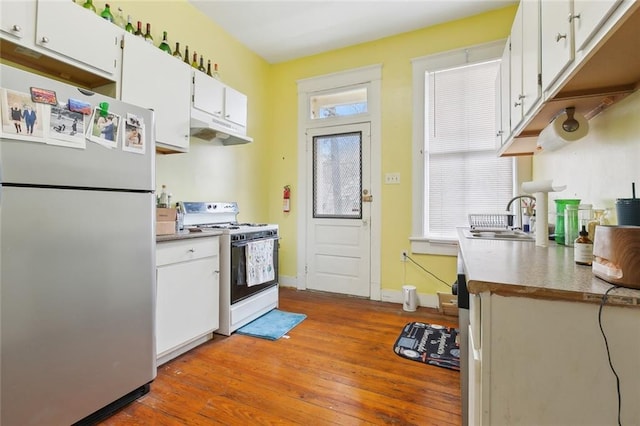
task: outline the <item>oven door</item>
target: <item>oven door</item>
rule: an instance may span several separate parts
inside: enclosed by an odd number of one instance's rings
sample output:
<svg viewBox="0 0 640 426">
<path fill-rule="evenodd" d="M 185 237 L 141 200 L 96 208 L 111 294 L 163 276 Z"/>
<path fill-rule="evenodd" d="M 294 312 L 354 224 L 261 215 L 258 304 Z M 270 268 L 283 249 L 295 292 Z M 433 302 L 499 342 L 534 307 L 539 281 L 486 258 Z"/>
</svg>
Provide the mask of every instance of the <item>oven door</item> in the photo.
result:
<svg viewBox="0 0 640 426">
<path fill-rule="evenodd" d="M 252 240 L 231 241 L 231 273 L 230 277 L 231 305 L 258 293 L 267 288 L 277 285 L 278 275 L 278 237 L 263 238 Z M 246 247 L 249 243 L 267 240 L 268 239 L 274 240 L 273 249 L 273 257 L 274 279 L 260 284 L 249 286 L 247 285 L 246 262 Z"/>
</svg>

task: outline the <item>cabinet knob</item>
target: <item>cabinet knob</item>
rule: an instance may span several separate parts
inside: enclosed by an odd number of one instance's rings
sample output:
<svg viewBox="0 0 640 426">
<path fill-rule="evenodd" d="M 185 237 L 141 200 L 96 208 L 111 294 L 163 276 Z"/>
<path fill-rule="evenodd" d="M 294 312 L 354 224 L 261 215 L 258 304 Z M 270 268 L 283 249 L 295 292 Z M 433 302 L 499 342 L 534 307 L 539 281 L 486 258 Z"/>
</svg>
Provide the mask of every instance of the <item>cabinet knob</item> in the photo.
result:
<svg viewBox="0 0 640 426">
<path fill-rule="evenodd" d="M 562 39 L 566 39 L 567 38 L 567 34 L 562 34 L 558 33 L 556 36 L 556 42 L 558 42 Z"/>
<path fill-rule="evenodd" d="M 41 40 L 41 42 L 45 44 L 49 42 L 50 41 L 48 37 L 42 37 Z"/>
<path fill-rule="evenodd" d="M 522 105 L 522 102 L 514 102 L 514 107 L 517 107 Z"/>
<path fill-rule="evenodd" d="M 14 24 L 12 28 L 12 31 L 17 32 L 21 32 L 22 30 L 21 26 L 16 24 Z"/>
<path fill-rule="evenodd" d="M 581 18 L 581 14 L 579 13 L 577 14 L 569 14 L 568 16 L 568 20 L 570 23 L 573 22 L 574 19 L 579 19 Z"/>
<path fill-rule="evenodd" d="M 497 130 L 496 137 L 499 137 L 503 135 L 504 133 L 504 131 L 500 130 L 498 132 Z"/>
</svg>

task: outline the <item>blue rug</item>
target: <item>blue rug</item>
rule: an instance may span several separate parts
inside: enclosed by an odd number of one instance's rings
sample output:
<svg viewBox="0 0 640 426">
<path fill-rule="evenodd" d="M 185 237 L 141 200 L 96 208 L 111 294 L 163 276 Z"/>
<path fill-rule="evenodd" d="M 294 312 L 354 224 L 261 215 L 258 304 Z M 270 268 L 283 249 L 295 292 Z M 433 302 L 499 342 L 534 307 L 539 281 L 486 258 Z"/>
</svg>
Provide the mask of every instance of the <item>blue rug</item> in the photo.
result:
<svg viewBox="0 0 640 426">
<path fill-rule="evenodd" d="M 306 318 L 306 315 L 281 311 L 277 309 L 276 308 L 237 330 L 236 333 L 272 340 L 276 340 L 282 337 Z"/>
</svg>

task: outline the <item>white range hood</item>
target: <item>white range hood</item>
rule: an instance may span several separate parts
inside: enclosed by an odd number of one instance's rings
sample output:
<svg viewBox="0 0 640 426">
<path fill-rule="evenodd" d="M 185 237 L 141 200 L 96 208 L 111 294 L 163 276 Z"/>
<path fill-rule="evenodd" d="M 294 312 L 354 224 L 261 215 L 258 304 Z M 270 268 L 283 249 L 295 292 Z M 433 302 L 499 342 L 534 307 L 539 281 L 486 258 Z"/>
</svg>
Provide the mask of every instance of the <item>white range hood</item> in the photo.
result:
<svg viewBox="0 0 640 426">
<path fill-rule="evenodd" d="M 196 108 L 191 108 L 190 133 L 191 137 L 209 141 L 219 140 L 224 145 L 229 145 L 244 144 L 253 142 L 253 138 L 239 133 L 211 114 L 207 113 Z"/>
</svg>

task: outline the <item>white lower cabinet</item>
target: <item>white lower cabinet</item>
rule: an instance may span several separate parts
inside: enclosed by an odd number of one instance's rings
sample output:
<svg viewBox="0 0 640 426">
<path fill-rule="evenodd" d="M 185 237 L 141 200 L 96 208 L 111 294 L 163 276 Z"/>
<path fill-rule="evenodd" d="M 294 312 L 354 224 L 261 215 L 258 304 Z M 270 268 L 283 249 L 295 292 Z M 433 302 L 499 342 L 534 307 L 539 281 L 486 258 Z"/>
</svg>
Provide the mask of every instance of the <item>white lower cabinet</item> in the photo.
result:
<svg viewBox="0 0 640 426">
<path fill-rule="evenodd" d="M 219 328 L 219 236 L 214 236 L 162 242 L 157 243 L 156 254 L 157 272 L 156 319 L 156 351 L 159 365 L 187 351 L 209 339 L 211 333 Z"/>
<path fill-rule="evenodd" d="M 556 300 L 543 300 L 524 297 L 508 297 L 484 292 L 479 295 L 471 295 L 470 314 L 469 377 L 469 425 L 617 425 L 618 401 L 615 377 L 610 368 L 607 354 L 598 319 L 599 304 Z M 602 311 L 602 327 L 606 335 L 612 362 L 620 379 L 620 391 L 622 403 L 621 424 L 637 424 L 640 417 L 640 379 L 640 341 L 638 327 L 639 308 L 605 305 Z"/>
</svg>

